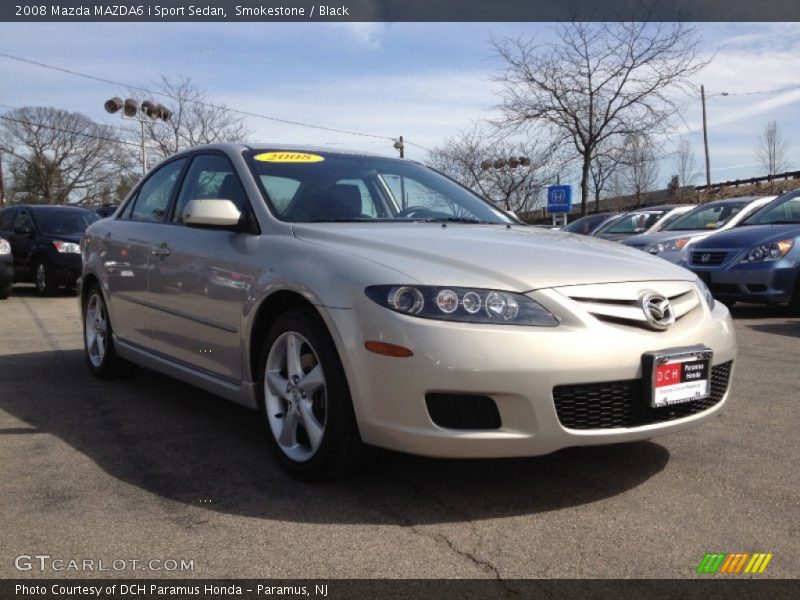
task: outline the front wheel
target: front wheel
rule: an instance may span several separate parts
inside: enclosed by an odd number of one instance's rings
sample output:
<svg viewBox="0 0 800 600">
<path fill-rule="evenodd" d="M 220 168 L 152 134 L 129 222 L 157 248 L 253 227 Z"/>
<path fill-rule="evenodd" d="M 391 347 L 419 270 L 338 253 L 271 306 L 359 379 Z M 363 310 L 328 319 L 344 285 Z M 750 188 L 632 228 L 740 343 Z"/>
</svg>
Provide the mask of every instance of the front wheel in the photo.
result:
<svg viewBox="0 0 800 600">
<path fill-rule="evenodd" d="M 324 324 L 313 309 L 296 309 L 283 314 L 269 330 L 259 359 L 260 409 L 266 427 L 269 446 L 280 464 L 291 474 L 302 479 L 312 480 L 331 479 L 346 475 L 361 467 L 367 455 L 367 450 L 360 438 L 346 378 L 334 344 Z"/>
<path fill-rule="evenodd" d="M 112 334 L 112 329 L 105 301 L 98 285 L 93 285 L 89 290 L 83 305 L 84 344 L 87 363 L 92 373 L 100 379 L 107 379 L 127 375 L 135 369 L 135 365 L 123 359 L 117 355 Z"/>
<path fill-rule="evenodd" d="M 46 263 L 42 261 L 37 263 L 35 269 L 35 281 L 37 292 L 41 295 L 46 296 L 53 295 L 57 289 L 57 285 L 54 283 Z"/>
</svg>

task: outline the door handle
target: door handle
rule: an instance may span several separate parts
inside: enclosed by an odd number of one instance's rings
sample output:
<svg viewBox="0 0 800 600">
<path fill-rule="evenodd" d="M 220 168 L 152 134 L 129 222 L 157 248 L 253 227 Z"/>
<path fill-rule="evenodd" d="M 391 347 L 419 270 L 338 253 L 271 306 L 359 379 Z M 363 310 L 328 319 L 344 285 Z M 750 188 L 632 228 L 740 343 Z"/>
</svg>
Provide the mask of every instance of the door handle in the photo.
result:
<svg viewBox="0 0 800 600">
<path fill-rule="evenodd" d="M 170 255 L 170 251 L 166 243 L 163 243 L 158 246 L 152 249 L 152 255 L 156 256 L 163 257 Z"/>
</svg>

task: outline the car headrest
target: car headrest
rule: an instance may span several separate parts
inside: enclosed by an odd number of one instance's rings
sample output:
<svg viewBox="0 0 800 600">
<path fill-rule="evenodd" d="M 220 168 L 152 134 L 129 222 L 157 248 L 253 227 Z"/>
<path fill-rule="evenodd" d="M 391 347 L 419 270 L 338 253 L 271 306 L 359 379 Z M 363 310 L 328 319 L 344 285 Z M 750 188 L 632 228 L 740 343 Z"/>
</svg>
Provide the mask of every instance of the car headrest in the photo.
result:
<svg viewBox="0 0 800 600">
<path fill-rule="evenodd" d="M 357 185 L 347 184 L 334 184 L 328 190 L 324 197 L 320 207 L 321 214 L 318 218 L 337 219 L 357 218 L 361 213 L 362 207 L 362 201 L 360 189 Z"/>
</svg>

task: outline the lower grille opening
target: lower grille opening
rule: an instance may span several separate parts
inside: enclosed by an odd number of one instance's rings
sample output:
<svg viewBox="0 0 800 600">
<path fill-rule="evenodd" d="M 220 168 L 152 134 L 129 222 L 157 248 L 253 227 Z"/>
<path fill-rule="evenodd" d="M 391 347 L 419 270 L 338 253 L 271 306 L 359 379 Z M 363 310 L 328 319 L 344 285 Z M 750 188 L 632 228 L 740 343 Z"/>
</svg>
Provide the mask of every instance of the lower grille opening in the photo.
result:
<svg viewBox="0 0 800 600">
<path fill-rule="evenodd" d="M 482 429 L 486 430 L 497 429 L 501 428 L 501 419 L 495 402 L 489 396 L 477 395 L 441 393 L 428 393 L 425 397 L 428 412 L 433 422 L 440 427 L 451 429 L 473 430 Z"/>
<path fill-rule="evenodd" d="M 732 361 L 715 366 L 711 370 L 710 395 L 706 399 L 656 409 L 647 405 L 643 398 L 643 384 L 641 379 L 610 382 L 557 386 L 552 390 L 558 419 L 564 428 L 582 430 L 618 428 L 628 428 L 669 421 L 693 415 L 708 410 L 720 402 L 728 388 Z"/>
</svg>

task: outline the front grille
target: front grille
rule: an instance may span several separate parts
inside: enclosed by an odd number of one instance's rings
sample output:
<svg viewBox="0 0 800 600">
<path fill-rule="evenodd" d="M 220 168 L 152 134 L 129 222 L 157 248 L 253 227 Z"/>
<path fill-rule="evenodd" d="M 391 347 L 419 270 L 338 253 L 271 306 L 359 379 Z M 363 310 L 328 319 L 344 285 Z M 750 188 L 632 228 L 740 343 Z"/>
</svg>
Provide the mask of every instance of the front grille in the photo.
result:
<svg viewBox="0 0 800 600">
<path fill-rule="evenodd" d="M 723 263 L 728 253 L 724 251 L 715 251 L 711 252 L 699 251 L 692 252 L 691 264 L 701 266 L 717 266 Z"/>
<path fill-rule="evenodd" d="M 628 428 L 669 421 L 693 415 L 711 408 L 720 402 L 728 388 L 732 361 L 712 367 L 711 374 L 710 396 L 701 400 L 660 408 L 653 408 L 648 405 L 643 397 L 642 379 L 611 382 L 556 386 L 553 391 L 555 406 L 559 421 L 565 428 L 582 430 L 618 428 Z"/>
<path fill-rule="evenodd" d="M 444 428 L 473 430 L 482 429 L 499 429 L 501 425 L 501 419 L 495 402 L 490 397 L 479 395 L 436 393 L 428 393 L 425 397 L 427 408 L 432 421 L 437 425 Z"/>
</svg>

